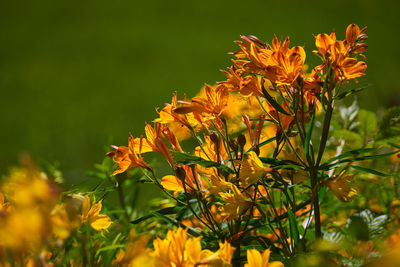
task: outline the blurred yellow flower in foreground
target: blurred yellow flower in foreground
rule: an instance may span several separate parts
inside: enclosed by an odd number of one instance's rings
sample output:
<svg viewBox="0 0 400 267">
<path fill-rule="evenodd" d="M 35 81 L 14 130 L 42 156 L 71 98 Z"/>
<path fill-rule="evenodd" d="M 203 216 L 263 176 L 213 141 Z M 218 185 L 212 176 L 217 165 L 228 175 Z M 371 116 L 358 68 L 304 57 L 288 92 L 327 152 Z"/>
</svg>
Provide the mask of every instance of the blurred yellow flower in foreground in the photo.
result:
<svg viewBox="0 0 400 267">
<path fill-rule="evenodd" d="M 113 266 L 127 266 L 131 267 L 137 266 L 146 267 L 150 267 L 154 266 L 154 259 L 151 254 L 151 250 L 146 247 L 150 237 L 146 235 L 142 236 L 137 236 L 135 230 L 131 230 L 130 234 L 129 243 L 125 251 L 120 251 L 117 257 L 113 262 Z"/>
<path fill-rule="evenodd" d="M 248 263 L 244 265 L 246 266 L 244 267 L 282 267 L 284 266 L 282 262 L 277 261 L 271 262 L 269 262 L 270 253 L 271 253 L 269 249 L 266 250 L 261 254 L 258 250 L 254 249 L 251 249 L 247 250 L 247 259 Z"/>
<path fill-rule="evenodd" d="M 165 239 L 158 238 L 153 242 L 154 248 L 153 255 L 155 259 L 155 266 L 166 267 L 173 267 L 178 266 L 183 267 L 206 266 L 222 266 L 231 266 L 230 262 L 234 250 L 228 242 L 220 243 L 220 249 L 215 253 L 209 250 L 202 250 L 201 245 L 201 237 L 188 237 L 187 233 L 187 229 L 179 228 L 174 230 L 169 230 Z"/>
</svg>

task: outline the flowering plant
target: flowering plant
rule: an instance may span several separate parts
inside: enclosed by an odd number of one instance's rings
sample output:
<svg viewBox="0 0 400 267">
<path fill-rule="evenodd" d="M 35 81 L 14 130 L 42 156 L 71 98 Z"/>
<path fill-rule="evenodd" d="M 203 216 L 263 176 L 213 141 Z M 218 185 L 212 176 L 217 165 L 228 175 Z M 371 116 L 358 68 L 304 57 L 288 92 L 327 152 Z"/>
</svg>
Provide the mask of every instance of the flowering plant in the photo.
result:
<svg viewBox="0 0 400 267">
<path fill-rule="evenodd" d="M 317 50 L 313 51 L 322 63 L 308 71 L 305 49 L 301 46 L 290 46 L 289 38 L 280 41 L 276 36 L 269 45 L 254 36 L 242 36 L 237 43 L 239 50 L 233 53 L 233 65 L 223 72 L 227 79 L 212 85 L 205 85 L 199 94 L 191 99 L 174 93 L 171 102 L 158 111 L 158 117 L 150 124 L 145 124 L 145 136 L 129 136 L 127 146 L 113 146 L 107 155 L 117 165 L 114 169 L 108 160 L 98 166 L 99 172 L 90 173 L 94 180 L 102 180 L 89 195 L 80 195 L 74 190 L 63 194 L 63 201 L 57 204 L 56 185 L 38 178 L 28 182 L 36 185 L 47 199 L 41 199 L 30 191 L 5 202 L 2 194 L 0 199 L 1 209 L 0 246 L 5 250 L 3 263 L 10 259 L 37 261 L 37 244 L 43 244 L 41 252 L 47 251 L 48 262 L 65 263 L 65 258 L 70 259 L 70 265 L 163 266 L 280 266 L 294 263 L 299 265 L 344 264 L 357 260 L 372 262 L 371 251 L 377 251 L 379 246 L 370 244 L 385 226 L 389 233 L 397 232 L 397 213 L 398 141 L 397 120 L 400 113 L 396 108 L 389 110 L 379 126 L 381 134 L 377 136 L 378 122 L 374 113 L 359 109 L 355 103 L 347 109 L 339 102 L 365 88 L 352 88 L 366 72 L 367 31 L 351 23 L 347 28 L 344 40 L 337 40 L 336 34 L 319 34 L 314 37 Z M 157 209 L 140 215 L 135 208 L 138 184 L 143 182 L 155 184 L 166 198 L 158 202 Z M 21 216 L 19 220 L 32 216 L 37 216 L 37 228 L 28 229 L 34 236 L 24 235 L 14 226 L 14 216 Z M 121 207 L 120 211 L 108 206 L 108 215 L 102 213 L 102 200 L 108 193 L 117 191 Z M 371 181 L 380 184 L 377 176 L 387 180 L 381 191 L 385 193 L 386 199 L 380 199 L 377 192 L 371 192 Z M 145 159 L 151 153 L 161 154 L 168 171 Z M 64 254 L 53 254 L 48 251 L 57 244 L 66 248 Z M 43 207 L 37 214 L 30 214 L 37 209 L 25 209 L 24 202 Z M 172 226 L 165 235 L 161 234 L 150 243 L 152 231 L 162 232 Z M 391 171 L 382 171 L 370 166 L 366 167 L 364 161 L 381 169 L 391 166 Z M 47 220 L 52 230 L 42 230 L 42 220 Z M 393 244 L 388 246 L 399 248 L 396 235 L 392 235 Z M 359 193 L 364 202 L 351 202 Z M 17 183 L 13 184 L 11 192 L 19 192 Z M 360 226 L 367 226 L 364 232 L 357 232 Z M 361 251 L 355 251 L 354 244 L 358 244 Z M 33 178 L 41 175 L 31 172 Z M 100 201 L 96 201 L 95 195 L 100 195 Z M 82 260 L 76 260 L 80 252 Z"/>
</svg>

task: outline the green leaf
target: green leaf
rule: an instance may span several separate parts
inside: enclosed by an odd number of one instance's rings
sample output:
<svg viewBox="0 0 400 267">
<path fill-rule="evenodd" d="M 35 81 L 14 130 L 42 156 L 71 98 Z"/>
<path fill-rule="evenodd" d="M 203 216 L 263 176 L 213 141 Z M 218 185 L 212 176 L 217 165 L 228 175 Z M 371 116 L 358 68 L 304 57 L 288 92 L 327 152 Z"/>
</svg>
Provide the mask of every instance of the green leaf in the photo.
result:
<svg viewBox="0 0 400 267">
<path fill-rule="evenodd" d="M 355 132 L 344 129 L 334 130 L 333 135 L 338 139 L 344 139 L 348 144 L 352 144 L 352 146 L 357 147 L 361 147 L 363 143 L 363 139 L 360 134 L 359 134 Z"/>
<path fill-rule="evenodd" d="M 125 248 L 125 245 L 120 244 L 118 245 L 111 245 L 100 248 L 97 250 L 95 256 L 98 257 L 100 253 L 104 251 L 113 250 Z"/>
<path fill-rule="evenodd" d="M 291 232 L 293 236 L 292 237 L 294 241 L 295 246 L 297 247 L 298 242 L 300 241 L 300 237 L 297 225 L 297 222 L 294 214 L 290 208 L 288 207 L 287 206 L 287 210 L 290 224 Z"/>
<path fill-rule="evenodd" d="M 275 109 L 281 113 L 282 113 L 289 116 L 291 115 L 279 105 L 276 101 L 267 91 L 264 86 L 263 84 L 262 87 L 262 91 L 264 96 L 268 101 Z"/>
<path fill-rule="evenodd" d="M 355 162 L 360 161 L 377 159 L 387 157 L 395 154 L 400 152 L 400 150 L 392 152 L 381 154 L 373 155 L 369 155 L 358 157 L 354 157 L 341 160 L 340 160 L 333 164 L 327 165 L 321 165 L 321 168 L 325 169 L 329 169 L 338 164 L 340 164 L 348 162 Z"/>
<path fill-rule="evenodd" d="M 325 198 L 326 192 L 326 188 L 327 188 L 324 184 L 319 190 L 319 200 L 322 204 L 324 199 Z"/>
<path fill-rule="evenodd" d="M 377 117 L 375 113 L 373 112 L 361 109 L 361 110 L 358 111 L 358 119 L 360 123 L 362 132 L 366 135 L 370 134 L 376 130 L 377 126 Z"/>
<path fill-rule="evenodd" d="M 130 222 L 133 224 L 137 224 L 141 222 L 151 218 L 155 216 L 155 212 L 156 213 L 164 215 L 169 215 L 178 213 L 183 207 L 175 206 L 173 207 L 169 207 L 158 210 L 147 215 L 141 217 L 133 221 Z"/>
<path fill-rule="evenodd" d="M 335 99 L 339 100 L 351 95 L 355 94 L 366 89 L 367 88 L 371 86 L 369 85 L 365 85 L 367 86 L 362 87 L 349 90 L 341 93 L 335 96 Z"/>
<path fill-rule="evenodd" d="M 315 73 L 317 73 L 317 74 L 321 79 L 324 83 L 325 82 L 325 78 L 320 72 L 316 71 Z"/>
<path fill-rule="evenodd" d="M 181 227 L 185 229 L 188 229 L 188 233 L 195 237 L 197 237 L 201 235 L 201 231 L 198 230 L 194 228 L 188 226 L 180 222 L 175 219 L 159 213 L 158 212 L 154 212 L 155 217 L 156 217 L 167 222 L 171 223 L 176 226 Z"/>
<path fill-rule="evenodd" d="M 306 169 L 302 166 L 296 165 L 281 165 L 273 167 L 275 169 L 282 169 L 297 170 L 304 170 Z"/>
<path fill-rule="evenodd" d="M 174 156 L 174 158 L 177 163 L 180 163 L 189 166 L 197 164 L 199 165 L 207 168 L 214 167 L 228 173 L 235 173 L 232 169 L 225 165 L 217 162 L 211 161 L 206 160 L 200 157 L 195 156 L 190 154 L 174 151 L 173 150 Z"/>
<path fill-rule="evenodd" d="M 276 136 L 274 136 L 264 141 L 259 144 L 259 147 L 261 147 L 272 142 L 276 140 Z"/>
<path fill-rule="evenodd" d="M 396 107 L 389 108 L 385 113 L 380 121 L 379 127 L 380 129 L 379 134 L 377 138 L 377 140 L 381 140 L 387 138 L 395 137 L 396 136 L 400 136 L 400 106 L 394 106 Z"/>
<path fill-rule="evenodd" d="M 304 152 L 306 156 L 307 159 L 309 159 L 309 149 L 311 137 L 314 123 L 315 113 L 314 111 L 313 113 L 311 119 L 307 127 L 307 131 L 304 146 Z"/>
<path fill-rule="evenodd" d="M 322 165 L 324 165 L 329 163 L 343 158 L 355 156 L 363 154 L 372 152 L 377 150 L 377 148 L 362 148 L 360 149 L 352 150 L 341 154 L 328 160 L 327 162 Z"/>
<path fill-rule="evenodd" d="M 243 239 L 243 243 L 249 244 L 247 243 L 252 243 L 252 241 L 256 241 L 257 242 L 262 246 L 262 250 L 269 249 L 274 253 L 276 253 L 278 254 L 282 252 L 282 249 L 279 248 L 275 246 L 275 245 L 271 240 L 266 237 L 263 236 L 249 235 Z"/>
<path fill-rule="evenodd" d="M 272 142 L 275 140 L 276 140 L 276 136 L 272 137 L 260 143 L 258 147 L 259 147 L 259 148 Z M 253 148 L 252 148 L 247 151 L 245 152 L 247 153 L 251 151 L 252 151 Z"/>
<path fill-rule="evenodd" d="M 385 177 L 391 176 L 391 175 L 383 173 L 380 172 L 369 168 L 359 166 L 355 165 L 351 165 L 350 167 L 355 168 L 353 169 L 359 170 L 363 172 L 371 173 L 372 174 Z"/>
<path fill-rule="evenodd" d="M 393 152 L 381 154 L 375 155 L 370 155 L 359 157 L 347 159 L 341 160 L 340 163 L 347 162 L 360 161 L 367 160 L 371 160 L 386 157 L 393 155 L 400 152 L 400 150 L 398 150 Z"/>
<path fill-rule="evenodd" d="M 301 166 L 300 164 L 294 161 L 290 160 L 280 160 L 275 158 L 263 157 L 259 157 L 259 158 L 263 163 L 272 165 L 273 166 L 291 165 L 294 165 Z"/>
</svg>

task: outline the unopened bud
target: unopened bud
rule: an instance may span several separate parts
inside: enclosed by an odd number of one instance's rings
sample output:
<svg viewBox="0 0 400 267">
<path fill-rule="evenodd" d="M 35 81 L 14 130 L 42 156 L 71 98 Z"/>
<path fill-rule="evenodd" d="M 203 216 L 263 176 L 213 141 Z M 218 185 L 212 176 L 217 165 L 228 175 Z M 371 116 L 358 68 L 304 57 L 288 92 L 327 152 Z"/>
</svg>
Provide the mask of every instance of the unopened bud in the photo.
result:
<svg viewBox="0 0 400 267">
<path fill-rule="evenodd" d="M 325 54 L 326 59 L 327 58 L 330 57 L 331 54 L 329 50 L 327 50 Z"/>
<path fill-rule="evenodd" d="M 238 136 L 237 139 L 238 145 L 242 148 L 244 147 L 246 143 L 246 139 L 244 135 L 242 134 Z"/>
<path fill-rule="evenodd" d="M 186 176 L 186 172 L 183 167 L 178 166 L 175 170 L 176 176 L 182 181 L 184 181 Z"/>
<path fill-rule="evenodd" d="M 361 34 L 357 37 L 355 41 L 356 43 L 360 41 L 368 39 L 368 38 L 367 34 L 363 33 Z"/>
<path fill-rule="evenodd" d="M 258 145 L 254 145 L 256 146 L 253 146 L 252 150 L 256 153 L 257 156 L 259 156 L 260 152 L 259 146 Z"/>
<path fill-rule="evenodd" d="M 210 136 L 211 141 L 216 144 L 220 143 L 219 142 L 219 138 L 217 134 L 216 133 L 212 133 Z"/>
<path fill-rule="evenodd" d="M 219 171 L 220 175 L 224 177 L 226 179 L 228 179 L 229 175 L 229 173 L 222 169 L 220 170 Z"/>
<path fill-rule="evenodd" d="M 302 86 L 303 88 L 303 80 L 304 82 L 303 76 L 302 78 L 300 74 L 297 78 L 297 82 L 301 88 Z"/>
<path fill-rule="evenodd" d="M 233 151 L 237 153 L 238 149 L 238 144 L 235 140 L 231 139 L 228 141 L 229 146 Z"/>
</svg>

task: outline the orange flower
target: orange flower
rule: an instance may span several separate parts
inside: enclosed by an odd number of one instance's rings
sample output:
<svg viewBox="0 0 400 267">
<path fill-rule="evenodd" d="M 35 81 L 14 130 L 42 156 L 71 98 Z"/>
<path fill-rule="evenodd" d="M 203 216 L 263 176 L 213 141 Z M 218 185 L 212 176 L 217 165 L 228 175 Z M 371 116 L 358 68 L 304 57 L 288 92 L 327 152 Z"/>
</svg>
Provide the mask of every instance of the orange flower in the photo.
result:
<svg viewBox="0 0 400 267">
<path fill-rule="evenodd" d="M 200 157 L 206 160 L 209 160 L 221 163 L 225 162 L 224 161 L 229 159 L 228 154 L 223 144 L 223 140 L 221 138 L 218 140 L 218 144 L 214 143 L 208 135 L 204 135 L 204 141 L 202 145 L 195 148 L 195 155 Z"/>
<path fill-rule="evenodd" d="M 191 193 L 200 190 L 207 189 L 208 187 L 207 183 L 203 179 L 199 174 L 196 167 L 192 171 L 191 167 L 184 165 L 177 168 L 181 168 L 185 171 L 185 175 L 182 180 L 185 182 L 186 191 Z M 185 191 L 183 183 L 181 179 L 174 175 L 167 175 L 162 178 L 161 184 L 165 189 L 173 191 L 177 194 L 181 192 Z"/>
<path fill-rule="evenodd" d="M 270 58 L 268 71 L 265 76 L 279 85 L 282 84 L 291 85 L 295 82 L 297 78 L 302 72 L 303 66 L 305 61 L 306 55 L 303 47 L 297 46 L 289 48 L 290 41 L 288 36 L 283 43 L 279 42 L 277 38 L 275 37 L 272 42 L 272 48 L 273 52 Z"/>
<path fill-rule="evenodd" d="M 121 147 L 114 146 L 110 146 L 117 151 L 108 152 L 107 156 L 112 157 L 115 162 L 119 164 L 119 169 L 112 174 L 115 175 L 124 172 L 130 168 L 137 167 L 145 168 L 150 170 L 152 168 L 143 160 L 142 153 L 153 151 L 162 154 L 173 168 L 176 166 L 168 147 L 164 141 L 163 138 L 167 140 L 174 150 L 182 152 L 179 142 L 171 130 L 167 126 L 157 123 L 156 123 L 153 129 L 149 124 L 146 123 L 145 130 L 146 138 L 141 137 L 134 139 L 130 134 L 129 141 L 129 147 L 119 146 Z"/>
<path fill-rule="evenodd" d="M 229 95 L 228 89 L 225 86 L 221 85 L 214 88 L 208 85 L 205 86 L 206 97 L 196 97 L 192 98 L 191 102 L 180 101 L 183 105 L 172 110 L 176 113 L 181 114 L 193 113 L 196 118 L 196 115 L 203 115 L 207 117 L 206 119 L 212 119 L 221 115 L 225 108 L 226 107 Z"/>
<path fill-rule="evenodd" d="M 143 138 L 139 138 L 141 139 L 138 145 L 135 140 L 131 134 L 129 137 L 129 147 L 121 146 L 120 147 L 112 146 L 110 147 L 116 151 L 112 151 L 107 154 L 109 156 L 119 165 L 119 169 L 113 172 L 113 175 L 116 175 L 122 173 L 131 168 L 135 167 L 139 167 L 147 169 L 151 169 L 151 166 L 147 164 L 141 154 L 143 145 Z"/>
<path fill-rule="evenodd" d="M 179 114 L 173 111 L 179 107 L 177 97 L 176 91 L 172 97 L 171 104 L 167 104 L 159 113 L 160 117 L 154 120 L 155 123 L 167 124 L 171 128 L 173 129 L 175 134 L 179 131 L 181 139 L 185 139 L 190 136 L 190 130 L 195 130 L 198 122 L 191 113 L 187 114 Z M 186 97 L 184 95 L 184 102 Z M 182 131 L 178 130 L 182 129 Z"/>
<path fill-rule="evenodd" d="M 229 80 L 218 83 L 227 87 L 231 91 L 240 91 L 241 94 L 247 96 L 251 95 L 258 96 L 263 96 L 262 89 L 262 85 L 264 82 L 264 78 L 257 76 L 250 76 L 242 77 L 240 72 L 233 66 L 229 68 L 229 72 L 225 71 L 221 71 Z"/>
<path fill-rule="evenodd" d="M 359 61 L 355 58 L 351 57 L 352 54 L 357 54 L 367 50 L 367 45 L 361 42 L 366 39 L 367 35 L 365 34 L 366 28 L 360 30 L 358 26 L 354 24 L 352 24 L 347 27 L 346 34 L 346 40 L 342 41 L 338 41 L 334 32 L 329 35 L 325 34 L 318 34 L 315 38 L 316 42 L 315 42 L 318 52 L 325 61 L 323 65 L 326 69 L 330 63 L 335 73 L 335 79 L 336 81 L 352 79 L 363 76 L 367 66 L 365 62 Z"/>
<path fill-rule="evenodd" d="M 260 74 L 279 85 L 291 85 L 295 83 L 297 78 L 302 72 L 304 62 L 306 55 L 303 47 L 298 46 L 290 48 L 289 47 L 290 42 L 288 36 L 283 43 L 278 41 L 279 40 L 275 37 L 272 42 L 272 46 L 267 46 L 254 36 L 240 36 L 244 41 L 237 41 L 241 49 L 233 54 L 239 59 L 233 61 L 236 66 L 247 73 L 253 73 Z"/>
<path fill-rule="evenodd" d="M 251 143 L 251 148 L 256 149 L 258 153 L 259 151 L 259 144 L 262 131 L 264 123 L 265 114 L 263 114 L 259 116 L 259 121 L 253 130 L 250 124 L 250 120 L 248 116 L 247 115 L 243 115 L 243 120 L 248 130 L 249 135 Z"/>
<path fill-rule="evenodd" d="M 351 48 L 351 52 L 355 54 L 361 53 L 367 50 L 368 46 L 368 45 L 362 42 L 363 41 L 369 37 L 365 34 L 366 28 L 366 27 L 360 30 L 359 26 L 355 24 L 351 24 L 347 27 L 346 32 L 346 38 L 347 46 L 348 44 Z"/>
</svg>

